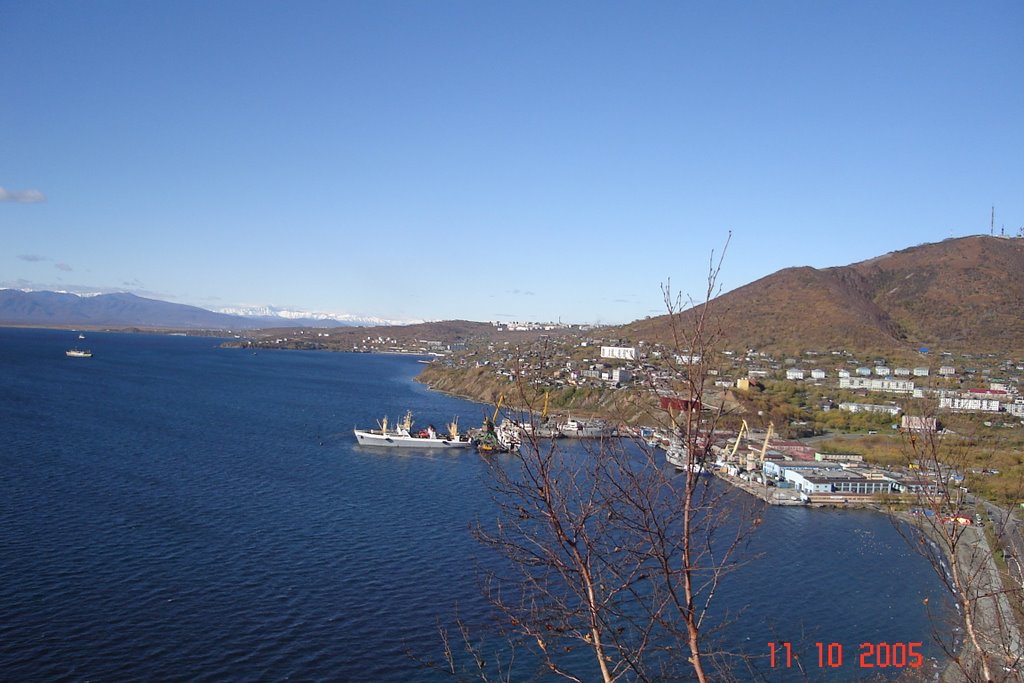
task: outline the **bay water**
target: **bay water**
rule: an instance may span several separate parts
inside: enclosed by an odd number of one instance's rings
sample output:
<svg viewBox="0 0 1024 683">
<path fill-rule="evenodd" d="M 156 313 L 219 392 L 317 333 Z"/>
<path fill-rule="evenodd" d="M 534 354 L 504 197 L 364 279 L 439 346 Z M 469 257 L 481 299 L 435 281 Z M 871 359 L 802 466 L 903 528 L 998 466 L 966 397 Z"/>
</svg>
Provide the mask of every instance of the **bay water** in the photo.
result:
<svg viewBox="0 0 1024 683">
<path fill-rule="evenodd" d="M 450 624 L 456 611 L 470 621 L 484 619 L 488 609 L 479 585 L 480 561 L 500 569 L 472 538 L 468 528 L 493 513 L 485 465 L 474 452 L 403 452 L 357 447 L 350 430 L 412 411 L 420 424 L 444 424 L 456 414 L 464 427 L 475 425 L 492 408 L 431 391 L 413 380 L 422 366 L 412 357 L 386 355 L 225 349 L 213 338 L 87 332 L 84 342 L 66 330 L 0 329 L 0 681 L 243 680 L 420 681 L 446 680 L 421 662 L 442 656 L 438 624 Z M 897 670 L 860 668 L 859 644 L 921 642 L 926 658 L 936 659 L 929 607 L 943 603 L 942 589 L 928 564 L 908 549 L 886 517 L 865 511 L 769 509 L 750 552 L 764 556 L 731 576 L 718 595 L 718 609 L 740 615 L 726 635 L 731 648 L 757 658 L 752 680 L 859 680 Z M 767 658 L 770 642 L 789 642 L 804 671 L 786 667 L 781 644 L 774 670 Z M 838 666 L 819 667 L 817 643 L 842 645 L 844 658 Z M 66 358 L 63 351 L 79 344 L 92 349 L 93 359 Z"/>
</svg>

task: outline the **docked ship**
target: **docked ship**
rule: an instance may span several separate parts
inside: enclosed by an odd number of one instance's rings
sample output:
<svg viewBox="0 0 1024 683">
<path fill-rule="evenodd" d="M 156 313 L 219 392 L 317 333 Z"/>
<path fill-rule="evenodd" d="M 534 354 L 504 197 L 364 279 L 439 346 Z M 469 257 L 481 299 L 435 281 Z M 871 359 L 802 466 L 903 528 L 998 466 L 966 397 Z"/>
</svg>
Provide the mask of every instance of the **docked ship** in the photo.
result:
<svg viewBox="0 0 1024 683">
<path fill-rule="evenodd" d="M 496 425 L 494 418 L 485 417 L 483 426 L 475 431 L 473 438 L 474 443 L 478 451 L 484 454 L 492 453 L 519 452 L 524 439 L 528 437 L 528 431 L 529 423 L 523 424 L 507 418 L 503 419 L 501 423 Z"/>
<path fill-rule="evenodd" d="M 574 419 L 570 416 L 567 421 L 558 424 L 558 430 L 561 435 L 568 438 L 598 438 L 613 437 L 618 435 L 617 430 L 601 420 L 578 420 Z"/>
<path fill-rule="evenodd" d="M 468 437 L 458 433 L 457 419 L 448 425 L 447 435 L 440 433 L 431 425 L 424 429 L 414 431 L 411 411 L 407 413 L 403 420 L 395 426 L 389 425 L 388 418 L 384 417 L 380 422 L 379 429 L 353 430 L 355 436 L 359 445 L 398 448 L 441 448 L 445 449 L 468 448 L 472 445 Z"/>
<path fill-rule="evenodd" d="M 520 450 L 525 433 L 524 425 L 505 418 L 495 430 L 496 437 L 503 450 L 509 452 L 516 452 Z M 529 426 L 528 422 L 525 426 Z"/>
<path fill-rule="evenodd" d="M 701 463 L 694 460 L 690 462 L 689 453 L 689 449 L 681 443 L 675 442 L 668 446 L 665 454 L 666 462 L 678 471 L 682 472 L 688 470 L 693 473 L 704 474 L 710 474 L 710 471 Z"/>
</svg>

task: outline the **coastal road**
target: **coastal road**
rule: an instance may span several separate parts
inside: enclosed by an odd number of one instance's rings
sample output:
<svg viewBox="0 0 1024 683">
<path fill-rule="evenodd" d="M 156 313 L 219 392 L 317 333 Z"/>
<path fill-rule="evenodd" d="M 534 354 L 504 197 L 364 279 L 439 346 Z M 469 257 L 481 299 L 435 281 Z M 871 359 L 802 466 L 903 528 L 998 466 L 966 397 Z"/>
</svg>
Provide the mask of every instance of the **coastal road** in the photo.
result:
<svg viewBox="0 0 1024 683">
<path fill-rule="evenodd" d="M 983 528 L 974 526 L 964 530 L 959 555 L 962 567 L 968 570 L 971 585 L 969 589 L 976 601 L 975 612 L 983 647 L 998 668 L 994 673 L 998 680 L 1024 681 L 1024 644 L 1016 617 L 1016 611 L 1009 601 L 1021 599 L 1019 594 L 1007 593 L 1001 581 L 994 555 L 1005 547 L 1011 578 L 1021 586 L 1024 579 L 1020 562 L 1022 545 L 1020 521 L 1012 516 L 1011 511 L 975 498 L 976 504 L 990 515 L 999 547 L 991 548 Z"/>
<path fill-rule="evenodd" d="M 1017 584 L 1024 587 L 1024 575 L 1021 564 L 1024 560 L 1024 539 L 1022 522 L 1013 515 L 1013 511 L 980 499 L 974 499 L 988 514 L 991 519 L 999 548 L 993 550 L 1004 550 L 1008 559 L 1007 564 L 1010 569 L 1011 575 Z"/>
</svg>

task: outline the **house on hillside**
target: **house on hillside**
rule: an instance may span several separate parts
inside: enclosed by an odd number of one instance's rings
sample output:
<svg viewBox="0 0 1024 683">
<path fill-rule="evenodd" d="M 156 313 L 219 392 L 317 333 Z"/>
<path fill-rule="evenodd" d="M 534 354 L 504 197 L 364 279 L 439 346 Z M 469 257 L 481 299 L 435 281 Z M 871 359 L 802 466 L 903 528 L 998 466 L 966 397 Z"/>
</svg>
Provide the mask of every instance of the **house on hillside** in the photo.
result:
<svg viewBox="0 0 1024 683">
<path fill-rule="evenodd" d="M 869 404 L 848 402 L 844 402 L 839 405 L 840 410 L 853 413 L 865 412 L 880 413 L 887 413 L 894 416 L 899 414 L 900 410 L 900 406 L 891 405 Z"/>
<path fill-rule="evenodd" d="M 904 415 L 901 419 L 901 423 L 900 427 L 903 431 L 922 432 L 926 432 L 933 433 L 937 431 L 938 425 L 936 418 L 932 417 L 916 416 L 912 416 Z"/>
<path fill-rule="evenodd" d="M 939 399 L 939 408 L 946 408 L 954 411 L 969 412 L 999 412 L 1002 404 L 996 400 L 977 398 L 944 397 Z"/>
</svg>

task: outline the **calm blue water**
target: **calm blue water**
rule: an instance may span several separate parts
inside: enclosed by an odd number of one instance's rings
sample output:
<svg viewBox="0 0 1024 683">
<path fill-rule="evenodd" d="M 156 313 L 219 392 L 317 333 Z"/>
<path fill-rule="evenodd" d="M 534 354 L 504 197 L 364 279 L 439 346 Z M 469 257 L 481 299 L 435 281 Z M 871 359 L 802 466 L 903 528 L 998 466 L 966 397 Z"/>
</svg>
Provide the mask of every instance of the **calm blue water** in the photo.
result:
<svg viewBox="0 0 1024 683">
<path fill-rule="evenodd" d="M 482 464 L 476 454 L 411 454 L 356 448 L 350 428 L 410 410 L 437 425 L 458 414 L 464 427 L 479 423 L 485 407 L 429 391 L 411 380 L 422 366 L 406 357 L 302 352 L 260 352 L 220 349 L 213 339 L 88 333 L 93 359 L 67 359 L 62 352 L 80 343 L 69 331 L 0 330 L 0 680 L 443 680 L 408 656 L 438 657 L 437 621 L 449 622 L 455 609 L 472 621 L 487 611 L 477 581 L 477 560 L 490 562 L 467 531 L 471 523 L 491 510 Z M 721 592 L 720 607 L 743 614 L 728 634 L 735 647 L 756 656 L 768 654 L 767 640 L 790 640 L 809 670 L 808 680 L 860 680 L 854 656 L 861 641 L 929 641 L 930 624 L 921 601 L 942 594 L 929 566 L 908 551 L 885 518 L 870 513 L 777 509 L 769 510 L 756 544 L 767 556 L 738 573 Z M 844 666 L 827 677 L 817 668 L 816 641 L 845 643 Z M 797 675 L 776 669 L 767 680 L 802 680 Z"/>
</svg>

